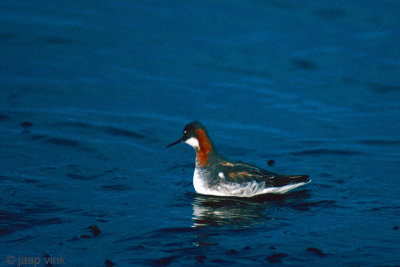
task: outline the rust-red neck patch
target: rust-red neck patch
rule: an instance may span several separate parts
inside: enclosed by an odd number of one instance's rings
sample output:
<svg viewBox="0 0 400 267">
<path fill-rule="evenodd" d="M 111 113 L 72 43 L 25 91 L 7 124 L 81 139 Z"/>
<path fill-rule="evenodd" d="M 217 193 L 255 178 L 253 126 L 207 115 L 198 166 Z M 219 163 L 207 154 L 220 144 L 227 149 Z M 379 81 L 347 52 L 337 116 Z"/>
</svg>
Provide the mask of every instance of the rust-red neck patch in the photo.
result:
<svg viewBox="0 0 400 267">
<path fill-rule="evenodd" d="M 197 129 L 196 131 L 199 143 L 199 147 L 196 151 L 196 156 L 198 160 L 199 165 L 202 167 L 208 165 L 208 155 L 213 149 L 211 142 L 208 137 L 206 133 L 203 129 Z"/>
</svg>

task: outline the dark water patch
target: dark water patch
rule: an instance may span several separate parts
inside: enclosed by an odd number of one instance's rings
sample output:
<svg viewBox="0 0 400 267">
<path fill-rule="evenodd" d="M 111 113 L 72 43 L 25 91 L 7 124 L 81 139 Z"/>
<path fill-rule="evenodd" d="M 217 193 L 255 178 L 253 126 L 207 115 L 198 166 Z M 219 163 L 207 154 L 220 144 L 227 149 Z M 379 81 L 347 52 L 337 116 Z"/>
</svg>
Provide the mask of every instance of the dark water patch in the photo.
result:
<svg viewBox="0 0 400 267">
<path fill-rule="evenodd" d="M 276 253 L 278 254 L 274 254 L 267 257 L 266 260 L 270 263 L 278 263 L 282 262 L 283 259 L 289 256 L 288 254 L 284 253 Z"/>
<path fill-rule="evenodd" d="M 174 183 L 174 185 L 178 186 L 179 187 L 188 188 L 192 186 L 192 182 L 191 181 L 187 181 L 183 180 L 182 181 Z M 179 206 L 180 205 L 176 206 L 179 207 Z M 185 203 L 184 205 L 186 205 Z"/>
<path fill-rule="evenodd" d="M 34 141 L 37 140 L 41 140 L 45 138 L 47 136 L 41 135 L 40 135 L 32 134 L 34 135 L 30 135 L 32 140 Z"/>
<path fill-rule="evenodd" d="M 82 215 L 85 216 L 93 218 L 96 218 L 96 221 L 101 222 L 99 221 L 103 222 L 107 222 L 109 221 L 105 219 L 102 221 L 98 218 L 106 218 L 110 216 L 109 213 L 103 213 L 91 211 L 86 211 L 88 212 L 83 212 Z"/>
<path fill-rule="evenodd" d="M 99 227 L 95 224 L 93 224 L 86 228 L 89 229 L 92 235 L 87 234 L 83 234 L 79 236 L 75 236 L 67 240 L 67 241 L 72 242 L 78 241 L 91 238 L 94 237 L 96 237 L 102 233 L 102 232 Z"/>
<path fill-rule="evenodd" d="M 130 246 L 125 249 L 127 251 L 142 251 L 147 249 L 147 247 L 145 245 L 141 244 L 138 245 Z M 123 242 L 127 241 L 132 240 L 134 241 L 137 240 L 137 237 L 133 238 L 132 238 L 121 240 L 119 241 L 125 241 Z"/>
<path fill-rule="evenodd" d="M 39 45 L 43 46 L 48 45 L 67 45 L 71 43 L 72 43 L 71 40 L 57 36 L 51 35 L 18 35 L 10 33 L 6 33 L 5 35 L 0 35 L 0 41 L 6 41 L 15 45 L 23 46 L 24 45 L 30 46 L 35 45 L 35 46 Z"/>
<path fill-rule="evenodd" d="M 64 138 L 58 138 L 52 137 L 54 138 L 48 138 L 46 141 L 51 144 L 59 145 L 60 146 L 75 147 L 79 145 L 80 143 L 78 141 L 70 139 Z"/>
<path fill-rule="evenodd" d="M 155 231 L 151 233 L 151 236 L 163 236 L 167 234 L 184 234 L 191 233 L 197 231 L 193 228 L 187 227 L 180 227 L 176 228 L 163 228 Z"/>
<path fill-rule="evenodd" d="M 1 32 L 0 35 L 0 42 L 2 41 L 6 41 L 11 40 L 17 37 L 18 36 L 13 33 Z"/>
<path fill-rule="evenodd" d="M 303 143 L 306 147 L 313 146 L 313 147 L 319 145 L 323 145 L 324 143 L 323 141 L 319 140 L 302 140 L 301 143 Z"/>
<path fill-rule="evenodd" d="M 286 11 L 292 11 L 301 9 L 304 6 L 299 3 L 301 2 L 291 1 L 286 1 L 274 0 L 272 1 L 263 1 L 259 3 L 262 4 L 263 4 L 280 9 Z"/>
<path fill-rule="evenodd" d="M 348 15 L 347 11 L 343 9 L 339 8 L 320 8 L 319 9 L 315 9 L 312 13 L 317 16 L 326 19 L 335 19 L 342 18 Z"/>
<path fill-rule="evenodd" d="M 101 232 L 100 228 L 96 225 L 94 224 L 92 225 L 91 225 L 87 228 L 91 230 L 94 237 L 99 235 Z"/>
<path fill-rule="evenodd" d="M 33 228 L 37 226 L 47 226 L 57 224 L 62 224 L 66 221 L 58 217 L 39 219 L 36 212 L 27 211 L 23 213 L 9 212 L 0 210 L 0 235 L 7 235 L 20 230 L 25 230 Z"/>
<path fill-rule="evenodd" d="M 86 176 L 78 174 L 70 173 L 68 173 L 65 175 L 73 179 L 80 180 L 89 180 L 93 177 L 89 176 Z"/>
<path fill-rule="evenodd" d="M 42 226 L 47 225 L 62 224 L 65 223 L 65 220 L 60 219 L 62 218 L 55 217 L 53 218 L 51 218 L 42 220 L 35 220 L 34 222 L 36 221 L 36 224 L 34 225 L 38 225 Z"/>
<path fill-rule="evenodd" d="M 333 182 L 337 184 L 345 184 L 345 180 L 343 179 L 336 179 L 331 182 Z"/>
<path fill-rule="evenodd" d="M 8 225 L 3 227 L 0 226 L 0 236 L 4 236 L 10 234 L 16 230 L 12 230 Z"/>
<path fill-rule="evenodd" d="M 111 267 L 117 265 L 115 263 L 108 259 L 106 259 L 105 262 L 105 266 L 107 267 Z"/>
<path fill-rule="evenodd" d="M 366 153 L 360 151 L 348 150 L 328 149 L 313 149 L 311 150 L 306 150 L 294 152 L 291 153 L 291 155 L 298 156 L 321 156 L 325 155 L 342 156 L 348 156 L 365 155 Z"/>
<path fill-rule="evenodd" d="M 42 36 L 41 40 L 42 40 L 44 44 L 55 45 L 67 45 L 71 43 L 72 42 L 68 39 L 63 38 L 56 36 Z"/>
<path fill-rule="evenodd" d="M 201 254 L 197 256 L 196 255 L 195 260 L 202 264 L 204 264 L 204 260 L 208 258 L 204 255 L 202 254 Z"/>
<path fill-rule="evenodd" d="M 329 177 L 333 177 L 334 175 L 331 173 L 326 172 L 319 174 L 319 176 L 329 178 Z"/>
<path fill-rule="evenodd" d="M 360 210 L 363 212 L 369 213 L 373 215 L 371 216 L 382 216 L 384 217 L 389 215 L 392 216 L 400 216 L 400 206 L 396 205 L 392 206 L 385 206 L 372 208 Z"/>
<path fill-rule="evenodd" d="M 0 121 L 3 120 L 7 119 L 7 116 L 2 114 L 0 114 Z"/>
<path fill-rule="evenodd" d="M 399 230 L 399 226 L 395 225 L 393 228 L 394 231 L 395 229 L 395 231 Z"/>
<path fill-rule="evenodd" d="M 23 182 L 26 183 L 36 183 L 40 181 L 33 179 L 32 179 L 24 179 Z"/>
<path fill-rule="evenodd" d="M 209 69 L 214 69 L 214 70 L 226 72 L 234 74 L 250 76 L 261 77 L 271 77 L 271 74 L 266 72 L 258 71 L 253 69 L 249 69 L 237 67 L 236 66 L 228 65 L 219 66 L 215 64 L 209 64 L 199 63 L 197 62 L 192 64 L 197 67 L 203 67 Z"/>
<path fill-rule="evenodd" d="M 50 203 L 41 203 L 31 207 L 28 207 L 24 209 L 27 214 L 34 214 L 51 213 L 55 213 L 60 212 L 64 210 L 65 209 L 54 205 Z"/>
<path fill-rule="evenodd" d="M 322 250 L 314 247 L 310 247 L 305 250 L 319 256 L 320 257 L 325 257 L 326 255 Z"/>
<path fill-rule="evenodd" d="M 57 167 L 53 166 L 48 166 L 40 168 L 40 170 L 45 171 L 53 171 L 57 169 Z"/>
<path fill-rule="evenodd" d="M 167 253 L 176 253 L 180 255 L 195 255 L 198 251 L 197 247 L 182 247 L 183 242 L 174 242 L 163 245 L 163 247 L 169 248 L 170 249 L 164 249 L 163 251 Z"/>
<path fill-rule="evenodd" d="M 30 133 L 30 130 L 33 124 L 34 123 L 32 123 L 28 121 L 25 121 L 21 123 L 20 126 L 21 126 L 23 130 L 22 132 L 26 134 L 26 133 Z"/>
<path fill-rule="evenodd" d="M 315 184 L 315 186 L 319 187 L 321 189 L 330 189 L 334 187 L 333 185 L 325 184 Z"/>
<path fill-rule="evenodd" d="M 311 61 L 303 59 L 297 59 L 299 58 L 290 60 L 291 64 L 295 66 L 296 68 L 304 70 L 308 70 L 310 71 L 319 69 L 318 65 L 315 63 Z"/>
<path fill-rule="evenodd" d="M 393 140 L 375 139 L 366 139 L 364 140 L 360 140 L 359 143 L 362 144 L 368 145 L 381 146 L 395 146 L 400 145 L 400 140 Z"/>
<path fill-rule="evenodd" d="M 268 166 L 273 166 L 275 163 L 275 161 L 273 160 L 268 160 L 267 162 Z"/>
<path fill-rule="evenodd" d="M 350 76 L 345 76 L 344 77 L 343 76 L 341 80 L 344 84 L 353 85 L 358 84 L 359 82 L 358 80 Z"/>
<path fill-rule="evenodd" d="M 87 234 L 84 234 L 80 236 L 75 236 L 70 239 L 66 240 L 69 242 L 74 242 L 82 240 L 91 238 L 91 236 Z"/>
<path fill-rule="evenodd" d="M 138 240 L 138 236 L 131 236 L 127 237 L 117 240 L 117 242 L 125 242 L 136 241 Z M 128 248 L 131 250 L 139 249 L 143 249 L 144 247 L 144 245 L 143 244 L 139 244 L 139 245 Z"/>
<path fill-rule="evenodd" d="M 314 207 L 316 207 L 331 208 L 336 202 L 337 201 L 327 200 L 322 200 L 324 201 L 313 202 L 309 202 L 297 204 L 292 206 L 294 208 L 298 210 L 304 210 L 302 211 L 309 210 Z"/>
<path fill-rule="evenodd" d="M 23 127 L 30 127 L 34 124 L 33 123 L 28 121 L 25 121 L 21 123 L 20 126 Z"/>
<path fill-rule="evenodd" d="M 235 255 L 239 253 L 234 249 L 232 249 L 228 250 L 225 254 L 230 255 Z"/>
<path fill-rule="evenodd" d="M 301 190 L 293 191 L 283 194 L 270 194 L 258 195 L 251 198 L 248 200 L 257 203 L 267 203 L 271 202 L 284 203 L 289 203 L 293 201 L 298 201 L 306 199 L 309 197 L 309 190 L 305 189 Z"/>
<path fill-rule="evenodd" d="M 68 173 L 65 175 L 73 179 L 78 180 L 91 180 L 96 179 L 103 176 L 105 175 L 103 173 L 91 175 L 83 175 L 79 173 Z"/>
<path fill-rule="evenodd" d="M 186 169 L 194 169 L 195 167 L 195 163 L 191 162 L 192 163 L 176 163 L 172 165 L 172 166 L 167 169 L 167 171 L 169 171 L 177 169 L 185 170 Z"/>
<path fill-rule="evenodd" d="M 61 122 L 55 123 L 55 126 L 65 127 L 70 128 L 87 129 L 97 129 L 102 126 L 99 126 L 95 125 L 87 123 L 88 122 L 70 121 L 65 121 Z"/>
<path fill-rule="evenodd" d="M 179 257 L 175 255 L 173 256 L 165 257 L 151 261 L 151 265 L 154 266 L 166 266 L 171 264 L 174 260 L 178 258 Z"/>
<path fill-rule="evenodd" d="M 106 190 L 115 191 L 127 191 L 131 190 L 131 187 L 123 184 L 113 184 L 111 185 L 102 185 L 101 188 Z"/>
<path fill-rule="evenodd" d="M 64 211 L 64 213 L 69 214 L 78 214 L 82 212 L 83 210 L 84 209 L 80 209 L 76 208 L 77 209 L 68 209 Z"/>
<path fill-rule="evenodd" d="M 108 173 L 112 173 L 119 170 L 121 168 L 116 167 L 108 170 L 105 171 Z"/>
<path fill-rule="evenodd" d="M 133 131 L 120 128 L 108 126 L 103 128 L 105 132 L 115 136 L 132 138 L 143 139 L 147 137 L 144 135 Z"/>
<path fill-rule="evenodd" d="M 377 207 L 366 209 L 361 210 L 364 212 L 377 212 L 381 213 L 381 212 L 385 213 L 400 214 L 400 207 L 398 206 L 379 206 L 381 207 Z"/>
<path fill-rule="evenodd" d="M 3 181 L 9 180 L 10 181 L 16 181 L 17 179 L 13 177 L 8 176 L 0 175 L 0 180 Z"/>
<path fill-rule="evenodd" d="M 0 225 L 5 224 L 5 225 L 9 222 L 23 220 L 24 217 L 23 214 L 11 211 L 1 210 L 0 211 Z M 15 203 L 14 206 L 17 207 L 23 206 L 23 204 L 17 203 Z M 12 209 L 15 210 L 15 209 L 16 208 Z"/>
<path fill-rule="evenodd" d="M 400 85 L 391 85 L 385 84 L 378 82 L 369 82 L 371 83 L 367 83 L 367 87 L 371 90 L 376 93 L 388 93 L 400 91 Z"/>
<path fill-rule="evenodd" d="M 14 243 L 25 242 L 32 239 L 32 236 L 28 235 L 29 236 L 25 236 L 20 238 L 9 240 L 5 241 L 8 243 Z"/>
<path fill-rule="evenodd" d="M 120 137 L 132 138 L 137 139 L 143 139 L 147 138 L 147 136 L 143 134 L 139 133 L 135 131 L 129 130 L 123 128 L 112 126 L 105 126 L 92 124 L 84 122 L 63 122 L 55 124 L 58 126 L 67 127 L 72 127 L 80 129 L 84 129 L 89 130 L 97 132 L 95 133 L 101 132 L 115 136 Z"/>
</svg>

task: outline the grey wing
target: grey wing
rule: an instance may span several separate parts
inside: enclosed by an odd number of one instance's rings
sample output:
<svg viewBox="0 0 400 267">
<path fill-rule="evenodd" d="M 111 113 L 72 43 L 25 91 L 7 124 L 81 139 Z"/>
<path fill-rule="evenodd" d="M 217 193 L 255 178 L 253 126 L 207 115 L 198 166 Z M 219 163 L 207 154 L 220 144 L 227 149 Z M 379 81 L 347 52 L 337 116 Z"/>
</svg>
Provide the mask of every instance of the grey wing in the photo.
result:
<svg viewBox="0 0 400 267">
<path fill-rule="evenodd" d="M 234 182 L 240 183 L 253 181 L 260 182 L 266 182 L 270 183 L 277 175 L 271 172 L 261 169 L 249 164 L 240 162 L 221 162 L 222 167 L 221 169 L 223 173 L 225 178 Z"/>
<path fill-rule="evenodd" d="M 306 182 L 305 183 L 309 182 L 308 175 L 286 175 L 276 174 L 263 169 L 258 168 L 252 165 L 246 163 L 238 162 L 230 163 L 232 162 L 226 162 L 226 164 L 222 163 L 223 167 L 222 169 L 225 177 L 233 182 L 241 183 L 254 181 L 259 182 L 265 182 L 266 186 L 271 186 L 278 187 L 287 185 Z"/>
</svg>

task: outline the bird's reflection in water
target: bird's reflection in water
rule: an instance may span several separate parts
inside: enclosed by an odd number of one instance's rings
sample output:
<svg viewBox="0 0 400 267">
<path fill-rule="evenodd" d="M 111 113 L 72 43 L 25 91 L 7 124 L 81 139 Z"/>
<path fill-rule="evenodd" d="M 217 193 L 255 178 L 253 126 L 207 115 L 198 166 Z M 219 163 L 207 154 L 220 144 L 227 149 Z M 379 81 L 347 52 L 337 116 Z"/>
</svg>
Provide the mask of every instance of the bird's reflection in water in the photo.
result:
<svg viewBox="0 0 400 267">
<path fill-rule="evenodd" d="M 308 195 L 306 190 L 297 191 L 283 195 L 263 195 L 258 197 L 250 198 L 219 197 L 213 196 L 195 195 L 192 202 L 193 210 L 193 227 L 197 228 L 215 226 L 227 226 L 237 228 L 247 228 L 261 223 L 265 223 L 266 220 L 271 220 L 275 219 L 269 215 L 269 210 L 279 207 L 286 206 L 291 206 L 299 203 L 303 199 L 307 198 Z"/>
</svg>

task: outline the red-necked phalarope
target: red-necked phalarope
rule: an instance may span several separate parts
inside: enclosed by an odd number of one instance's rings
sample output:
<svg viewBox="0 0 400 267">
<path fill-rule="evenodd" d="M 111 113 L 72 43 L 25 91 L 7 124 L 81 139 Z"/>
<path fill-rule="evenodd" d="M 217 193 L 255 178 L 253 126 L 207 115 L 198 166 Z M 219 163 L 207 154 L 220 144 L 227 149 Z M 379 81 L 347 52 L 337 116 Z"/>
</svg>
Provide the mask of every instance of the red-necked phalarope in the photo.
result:
<svg viewBox="0 0 400 267">
<path fill-rule="evenodd" d="M 246 163 L 226 160 L 216 152 L 205 128 L 200 122 L 191 122 L 185 126 L 182 138 L 166 147 L 170 147 L 179 143 L 183 142 L 193 147 L 196 152 L 196 164 L 193 179 L 193 184 L 196 192 L 200 194 L 222 196 L 251 197 L 262 194 L 273 193 L 283 194 L 293 189 L 311 182 L 308 175 L 286 175 L 276 174 L 256 167 Z"/>
</svg>

